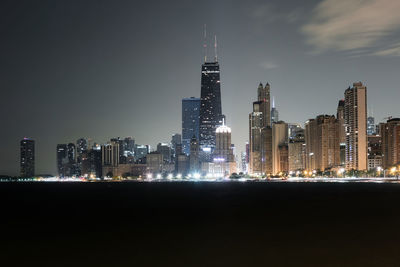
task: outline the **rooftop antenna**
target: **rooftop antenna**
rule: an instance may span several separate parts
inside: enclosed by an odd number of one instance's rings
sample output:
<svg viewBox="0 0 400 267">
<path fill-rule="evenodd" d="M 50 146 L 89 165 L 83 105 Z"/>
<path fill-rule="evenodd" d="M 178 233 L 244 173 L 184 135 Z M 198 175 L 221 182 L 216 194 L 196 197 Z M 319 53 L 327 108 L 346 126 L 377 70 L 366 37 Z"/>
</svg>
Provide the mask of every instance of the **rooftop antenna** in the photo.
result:
<svg viewBox="0 0 400 267">
<path fill-rule="evenodd" d="M 217 37 L 215 34 L 215 40 L 214 44 L 215 56 L 214 58 L 215 62 L 218 62 L 217 47 Z"/>
<path fill-rule="evenodd" d="M 203 45 L 204 51 L 204 61 L 206 64 L 207 60 L 207 31 L 206 24 L 204 24 L 204 41 Z"/>
<path fill-rule="evenodd" d="M 275 108 L 275 102 L 274 97 L 273 95 L 272 102 L 272 108 Z"/>
</svg>

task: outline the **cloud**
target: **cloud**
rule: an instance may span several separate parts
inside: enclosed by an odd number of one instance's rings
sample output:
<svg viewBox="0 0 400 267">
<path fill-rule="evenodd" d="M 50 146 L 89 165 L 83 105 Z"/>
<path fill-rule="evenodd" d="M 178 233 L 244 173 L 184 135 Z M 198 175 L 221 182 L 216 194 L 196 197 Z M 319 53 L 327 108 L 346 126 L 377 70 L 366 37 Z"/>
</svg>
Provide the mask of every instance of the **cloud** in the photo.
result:
<svg viewBox="0 0 400 267">
<path fill-rule="evenodd" d="M 400 43 L 397 44 L 389 48 L 378 51 L 375 52 L 374 55 L 383 56 L 400 56 Z"/>
<path fill-rule="evenodd" d="M 261 65 L 259 66 L 267 70 L 278 68 L 278 65 L 272 62 L 266 61 L 264 62 L 262 62 L 258 65 Z"/>
<path fill-rule="evenodd" d="M 313 11 L 310 21 L 300 29 L 308 37 L 307 42 L 313 46 L 317 52 L 321 52 L 329 50 L 357 52 L 363 50 L 369 50 L 371 54 L 380 55 L 385 55 L 391 53 L 396 54 L 396 48 L 386 49 L 383 43 L 387 38 L 394 36 L 396 32 L 400 30 L 400 16 L 398 15 L 400 8 L 400 0 L 323 0 Z"/>
</svg>

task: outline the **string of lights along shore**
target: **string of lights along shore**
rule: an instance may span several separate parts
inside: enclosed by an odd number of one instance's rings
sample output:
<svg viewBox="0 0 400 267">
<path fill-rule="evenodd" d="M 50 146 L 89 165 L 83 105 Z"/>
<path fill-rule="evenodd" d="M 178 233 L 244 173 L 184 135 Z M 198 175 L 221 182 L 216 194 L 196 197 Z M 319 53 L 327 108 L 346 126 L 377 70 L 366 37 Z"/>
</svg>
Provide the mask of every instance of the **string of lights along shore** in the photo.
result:
<svg viewBox="0 0 400 267">
<path fill-rule="evenodd" d="M 35 140 L 25 137 L 20 144 L 20 179 L 79 179 L 83 180 L 96 179 L 120 180 L 131 179 L 151 180 L 158 179 L 254 179 L 287 179 L 293 177 L 311 178 L 316 177 L 338 178 L 353 177 L 388 177 L 400 175 L 400 118 L 386 117 L 384 122 L 375 124 L 375 119 L 367 114 L 367 87 L 363 82 L 357 81 L 343 91 L 343 95 L 334 100 L 338 102 L 336 115 L 322 114 L 308 120 L 303 124 L 280 121 L 273 97 L 271 102 L 271 93 L 274 87 L 270 82 L 254 82 L 254 101 L 250 110 L 248 124 L 241 127 L 248 127 L 249 137 L 247 144 L 241 144 L 245 152 L 237 155 L 236 148 L 231 142 L 232 129 L 227 126 L 227 118 L 222 114 L 220 65 L 217 52 L 217 35 L 210 39 L 204 26 L 204 58 L 201 67 L 200 97 L 186 97 L 182 99 L 182 126 L 181 133 L 173 134 L 169 142 L 159 142 L 155 149 L 146 144 L 138 144 L 133 137 L 114 137 L 104 144 L 99 144 L 88 138 L 81 138 L 74 142 L 59 144 L 55 147 L 57 158 L 57 175 L 40 175 L 35 173 Z M 213 57 L 209 57 L 210 52 L 208 46 L 212 39 L 213 45 Z M 269 77 L 259 77 L 263 81 Z"/>
</svg>

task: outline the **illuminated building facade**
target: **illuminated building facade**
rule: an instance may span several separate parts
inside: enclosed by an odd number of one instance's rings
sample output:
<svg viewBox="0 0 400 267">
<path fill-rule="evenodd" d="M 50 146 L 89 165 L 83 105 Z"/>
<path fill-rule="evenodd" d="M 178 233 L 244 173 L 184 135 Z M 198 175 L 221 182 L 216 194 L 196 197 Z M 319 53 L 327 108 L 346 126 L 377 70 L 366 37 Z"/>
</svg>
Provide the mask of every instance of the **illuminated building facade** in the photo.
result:
<svg viewBox="0 0 400 267">
<path fill-rule="evenodd" d="M 389 168 L 394 167 L 400 163 L 400 118 L 391 118 L 385 123 L 380 123 L 380 130 L 382 141 L 382 151 L 383 155 L 382 160 L 382 164 L 385 169 Z"/>
<path fill-rule="evenodd" d="M 281 158 L 281 154 L 283 155 L 284 153 L 280 151 L 280 147 L 284 146 L 285 144 L 287 147 L 288 139 L 288 124 L 282 121 L 273 124 L 272 127 L 272 175 L 276 175 L 282 172 L 287 171 L 280 168 L 284 165 L 282 165 L 281 162 L 286 161 L 288 161 Z M 287 158 L 288 157 L 288 153 L 286 153 Z"/>
<path fill-rule="evenodd" d="M 304 170 L 305 168 L 305 162 L 304 164 L 305 156 L 305 143 L 304 130 L 302 129 L 296 129 L 296 131 L 290 134 L 289 135 L 288 151 L 289 155 L 288 154 L 289 160 L 289 171 L 295 171 Z"/>
<path fill-rule="evenodd" d="M 339 136 L 340 156 L 340 164 L 341 166 L 345 166 L 346 156 L 346 133 L 345 124 L 344 113 L 345 101 L 340 99 L 338 104 L 337 111 L 337 115 L 336 117 L 338 121 L 339 132 Z"/>
<path fill-rule="evenodd" d="M 339 134 L 339 124 L 334 115 L 320 115 L 313 119 L 307 121 L 305 127 L 306 153 L 306 167 L 307 171 L 319 170 L 322 171 L 335 168 L 340 166 L 340 157 Z"/>
<path fill-rule="evenodd" d="M 218 126 L 222 124 L 223 115 L 222 114 L 221 99 L 220 76 L 220 69 L 219 64 L 216 60 L 215 62 L 206 62 L 202 65 L 201 86 L 201 99 L 200 106 L 199 129 L 199 138 L 200 148 L 204 156 L 202 156 L 202 160 L 209 161 L 216 145 L 216 138 L 215 133 Z"/>
<path fill-rule="evenodd" d="M 349 87 L 345 92 L 345 116 L 346 138 L 346 170 L 367 170 L 367 98 L 367 87 L 360 82 L 353 83 L 353 87 Z"/>
</svg>

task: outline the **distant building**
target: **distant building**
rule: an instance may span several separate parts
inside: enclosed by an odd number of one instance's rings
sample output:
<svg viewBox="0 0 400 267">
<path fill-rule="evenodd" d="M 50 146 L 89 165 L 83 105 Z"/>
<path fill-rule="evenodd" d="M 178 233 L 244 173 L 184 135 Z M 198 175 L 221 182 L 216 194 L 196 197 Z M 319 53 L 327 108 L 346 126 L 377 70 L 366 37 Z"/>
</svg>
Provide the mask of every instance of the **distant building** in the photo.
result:
<svg viewBox="0 0 400 267">
<path fill-rule="evenodd" d="M 375 121 L 374 117 L 370 116 L 367 119 L 367 135 L 374 135 L 376 134 L 376 130 Z"/>
<path fill-rule="evenodd" d="M 277 123 L 279 120 L 279 113 L 275 106 L 275 102 L 273 98 L 271 112 L 271 126 L 273 123 Z"/>
<path fill-rule="evenodd" d="M 279 171 L 283 174 L 288 173 L 289 169 L 289 156 L 288 147 L 288 143 L 283 143 L 278 146 L 278 152 L 279 154 L 278 159 Z"/>
<path fill-rule="evenodd" d="M 379 167 L 382 167 L 382 139 L 380 135 L 368 135 L 368 170 L 375 170 Z"/>
<path fill-rule="evenodd" d="M 67 146 L 66 144 L 58 144 L 57 147 L 57 167 L 58 175 L 61 177 L 67 176 L 67 165 L 69 161 L 68 162 L 67 149 L 68 151 Z"/>
<path fill-rule="evenodd" d="M 305 168 L 305 143 L 304 130 L 302 129 L 297 129 L 290 139 L 288 144 L 289 170 L 290 171 L 294 172 L 295 171 L 304 170 Z"/>
<path fill-rule="evenodd" d="M 32 139 L 28 138 L 24 138 L 24 139 L 20 141 L 20 176 L 23 177 L 33 177 L 35 174 L 35 141 Z"/>
<path fill-rule="evenodd" d="M 368 166 L 367 165 L 367 87 L 360 82 L 353 83 L 353 87 L 349 87 L 345 92 L 345 114 L 346 136 L 346 169 L 349 170 L 353 169 L 358 170 L 367 170 Z"/>
<path fill-rule="evenodd" d="M 134 139 L 131 137 L 125 137 L 123 143 L 123 155 L 127 158 L 132 157 L 134 156 L 135 146 L 135 139 Z"/>
<path fill-rule="evenodd" d="M 235 158 L 233 152 L 233 148 L 231 142 L 231 128 L 223 124 L 223 125 L 217 128 L 216 133 L 216 146 L 213 155 L 213 162 L 207 163 L 203 163 L 202 169 L 204 173 L 205 172 L 209 173 L 214 176 L 227 176 L 237 171 Z"/>
<path fill-rule="evenodd" d="M 182 137 L 183 153 L 189 156 L 190 150 L 190 141 L 193 135 L 199 140 L 199 127 L 200 105 L 200 98 L 191 97 L 182 99 Z"/>
<path fill-rule="evenodd" d="M 171 147 L 166 143 L 159 143 L 157 146 L 157 153 L 162 154 L 164 162 L 169 163 L 171 163 L 172 154 L 171 151 Z"/>
<path fill-rule="evenodd" d="M 200 163 L 200 154 L 199 156 L 200 151 L 200 147 L 199 142 L 196 138 L 197 137 L 193 136 L 190 143 L 190 147 L 189 166 L 190 172 L 199 172 L 201 168 Z"/>
<path fill-rule="evenodd" d="M 272 133 L 271 124 L 270 101 L 270 86 L 268 82 L 265 86 L 260 82 L 257 91 L 258 96 L 257 101 L 253 102 L 253 111 L 249 115 L 249 149 L 248 153 L 249 167 L 249 173 L 255 175 L 264 175 L 272 172 Z"/>
<path fill-rule="evenodd" d="M 180 134 L 176 133 L 177 134 L 172 135 L 171 142 L 171 149 L 172 155 L 175 159 L 175 156 L 177 156 L 177 146 L 180 146 L 182 143 L 182 136 Z"/>
<path fill-rule="evenodd" d="M 184 176 L 187 174 L 188 174 L 190 166 L 189 156 L 183 153 L 181 153 L 176 156 L 175 171 L 178 174 L 180 174 Z"/>
<path fill-rule="evenodd" d="M 400 118 L 393 118 L 384 123 L 380 123 L 380 135 L 382 139 L 382 166 L 386 169 L 393 167 L 400 163 Z"/>
<path fill-rule="evenodd" d="M 222 113 L 220 79 L 220 67 L 216 57 L 214 62 L 205 62 L 202 64 L 201 75 L 201 99 L 200 108 L 199 131 L 199 141 L 202 154 L 201 156 L 203 161 L 210 161 L 214 149 L 216 144 L 216 138 L 215 133 L 218 126 L 222 124 L 223 115 Z"/>
<path fill-rule="evenodd" d="M 148 145 L 137 145 L 135 144 L 134 154 L 135 160 L 138 160 L 147 157 L 145 156 L 149 153 L 149 149 L 150 150 Z"/>
<path fill-rule="evenodd" d="M 81 167 L 82 165 L 81 174 L 83 176 L 93 178 L 99 178 L 103 177 L 102 168 L 102 152 L 101 148 L 99 145 L 95 146 L 91 149 L 87 149 L 82 155 L 82 160 Z"/>
<path fill-rule="evenodd" d="M 340 99 L 338 104 L 337 111 L 337 115 L 336 117 L 338 121 L 339 132 L 339 136 L 340 156 L 340 164 L 341 166 L 345 166 L 346 158 L 346 137 L 345 118 L 345 101 Z"/>
<path fill-rule="evenodd" d="M 146 155 L 146 169 L 148 173 L 155 174 L 160 174 L 164 172 L 164 163 L 163 154 L 157 152 L 153 152 Z"/>
<path fill-rule="evenodd" d="M 318 115 L 315 119 L 311 119 L 305 123 L 306 155 L 306 169 L 309 171 L 318 170 L 323 171 L 335 168 L 340 165 L 339 129 L 339 125 L 337 120 L 334 115 Z"/>
<path fill-rule="evenodd" d="M 110 141 L 110 142 L 116 145 L 117 143 L 119 147 L 118 152 L 119 150 L 119 158 L 118 160 L 120 164 L 125 164 L 127 162 L 127 158 L 124 154 L 124 150 L 125 144 L 124 140 L 119 137 L 115 138 L 111 138 Z"/>
<path fill-rule="evenodd" d="M 103 170 L 106 174 L 106 176 L 113 177 L 122 177 L 120 178 L 135 177 L 143 176 L 146 174 L 147 168 L 147 164 L 142 164 L 128 163 L 126 164 L 118 164 L 120 165 L 114 167 L 112 166 L 107 166 L 103 167 Z"/>
<path fill-rule="evenodd" d="M 282 165 L 279 163 L 283 161 L 281 157 L 281 153 L 282 155 L 284 154 L 280 152 L 280 146 L 287 145 L 288 141 L 288 124 L 282 121 L 278 121 L 272 125 L 272 174 L 275 175 L 281 172 L 282 172 L 286 171 L 281 169 Z"/>
<path fill-rule="evenodd" d="M 102 152 L 102 165 L 103 167 L 108 166 L 116 167 L 121 163 L 119 162 L 120 156 L 120 143 L 118 142 L 112 141 L 109 143 L 101 146 Z M 108 175 L 104 172 L 103 170 L 103 175 Z"/>
</svg>

